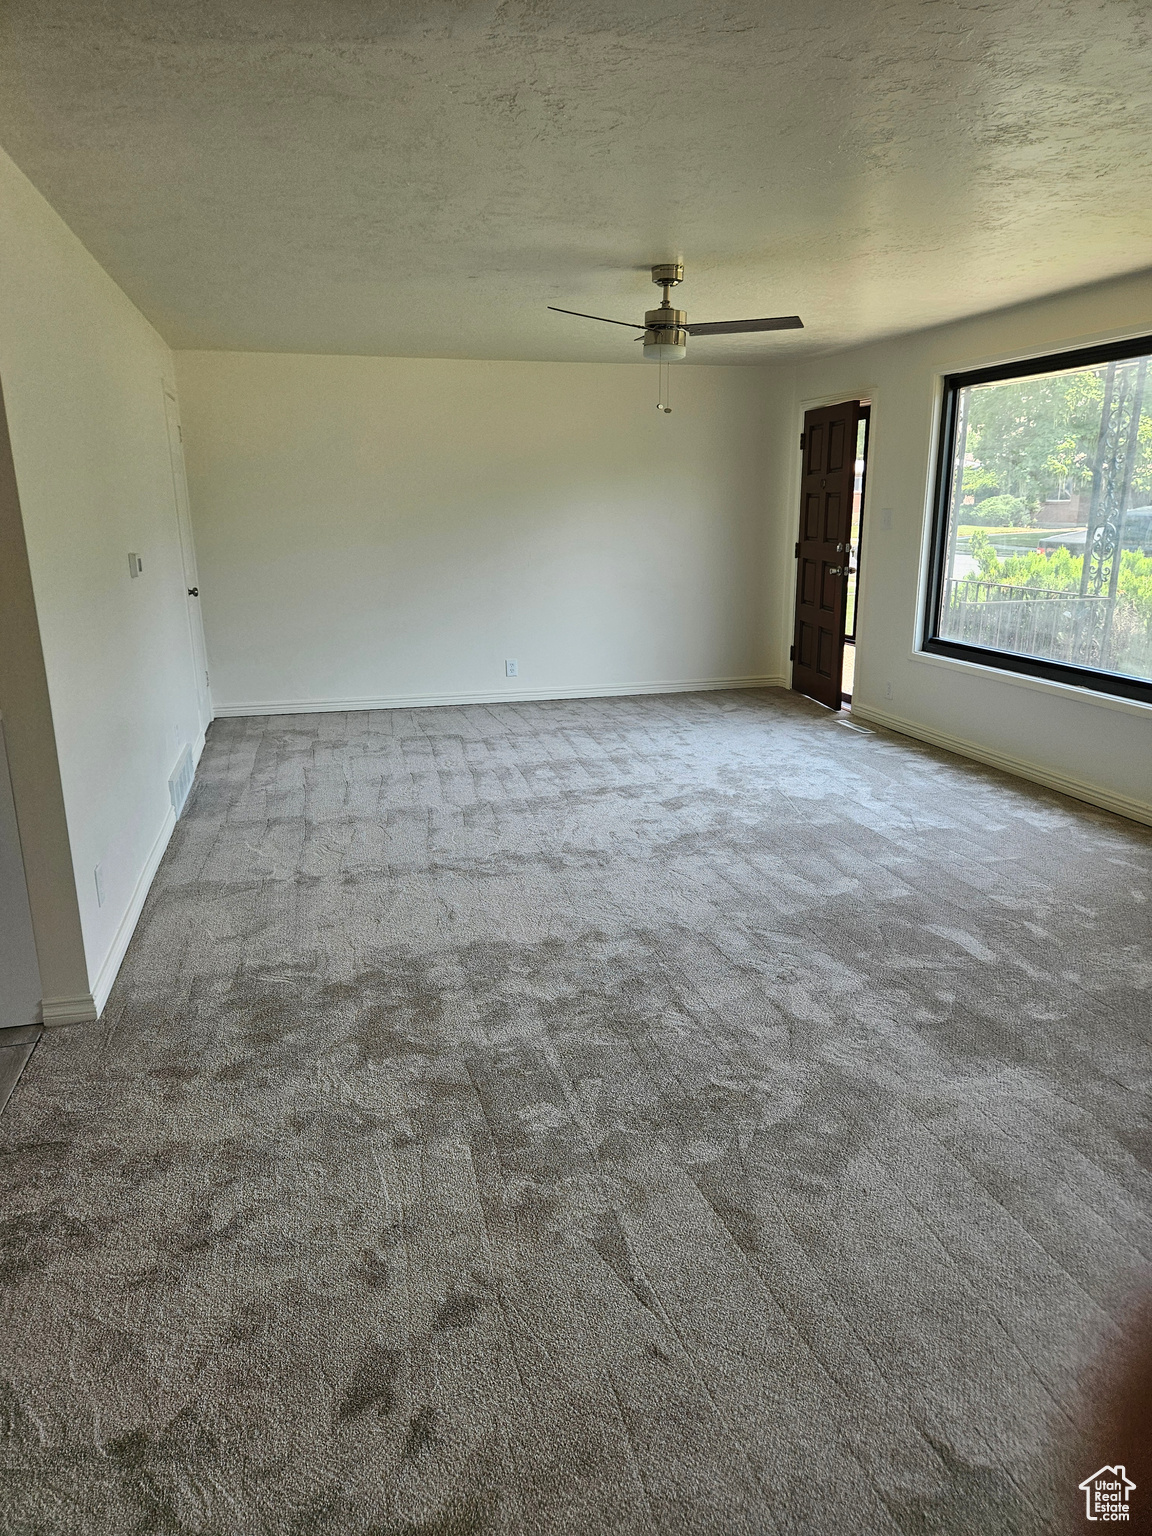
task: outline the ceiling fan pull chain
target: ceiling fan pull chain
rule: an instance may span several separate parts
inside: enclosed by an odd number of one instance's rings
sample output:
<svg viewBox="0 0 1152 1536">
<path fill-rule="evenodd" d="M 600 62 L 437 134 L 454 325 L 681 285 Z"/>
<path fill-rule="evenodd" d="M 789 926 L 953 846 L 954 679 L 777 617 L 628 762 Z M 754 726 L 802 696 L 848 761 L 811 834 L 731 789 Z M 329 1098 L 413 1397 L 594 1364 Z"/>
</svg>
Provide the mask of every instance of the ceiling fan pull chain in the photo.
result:
<svg viewBox="0 0 1152 1536">
<path fill-rule="evenodd" d="M 669 377 L 668 372 L 669 364 L 661 361 L 658 366 L 659 380 L 657 410 L 665 414 L 671 414 L 671 409 L 669 391 Z"/>
</svg>

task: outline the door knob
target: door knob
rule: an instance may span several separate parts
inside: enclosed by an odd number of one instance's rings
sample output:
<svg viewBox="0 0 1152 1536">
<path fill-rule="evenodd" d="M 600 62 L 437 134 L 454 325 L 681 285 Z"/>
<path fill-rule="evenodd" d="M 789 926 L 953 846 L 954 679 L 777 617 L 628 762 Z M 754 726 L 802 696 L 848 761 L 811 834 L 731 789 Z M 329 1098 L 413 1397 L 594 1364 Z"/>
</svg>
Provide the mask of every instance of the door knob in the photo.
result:
<svg viewBox="0 0 1152 1536">
<path fill-rule="evenodd" d="M 198 587 L 194 587 L 186 590 L 189 596 L 198 597 L 199 593 L 198 591 Z"/>
</svg>

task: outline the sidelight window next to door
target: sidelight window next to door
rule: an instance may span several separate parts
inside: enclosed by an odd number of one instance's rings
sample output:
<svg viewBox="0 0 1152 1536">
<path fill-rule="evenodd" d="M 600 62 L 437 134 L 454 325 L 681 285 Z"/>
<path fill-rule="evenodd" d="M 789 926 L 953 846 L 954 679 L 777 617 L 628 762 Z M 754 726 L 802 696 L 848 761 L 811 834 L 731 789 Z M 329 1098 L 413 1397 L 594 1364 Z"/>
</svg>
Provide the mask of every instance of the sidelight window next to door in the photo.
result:
<svg viewBox="0 0 1152 1536">
<path fill-rule="evenodd" d="M 795 548 L 797 563 L 796 604 L 792 651 L 792 687 L 832 709 L 839 709 L 845 695 L 850 696 L 852 667 L 845 687 L 845 652 L 853 663 L 856 634 L 856 565 L 863 511 L 869 409 L 866 403 L 854 400 L 806 412 L 802 440 L 802 477 L 798 537 Z"/>
<path fill-rule="evenodd" d="M 855 459 L 851 525 L 849 537 L 850 555 L 845 622 L 845 638 L 842 667 L 841 694 L 843 702 L 851 704 L 854 687 L 858 602 L 858 569 L 861 544 L 870 415 L 870 404 L 862 403 L 859 410 Z"/>
</svg>

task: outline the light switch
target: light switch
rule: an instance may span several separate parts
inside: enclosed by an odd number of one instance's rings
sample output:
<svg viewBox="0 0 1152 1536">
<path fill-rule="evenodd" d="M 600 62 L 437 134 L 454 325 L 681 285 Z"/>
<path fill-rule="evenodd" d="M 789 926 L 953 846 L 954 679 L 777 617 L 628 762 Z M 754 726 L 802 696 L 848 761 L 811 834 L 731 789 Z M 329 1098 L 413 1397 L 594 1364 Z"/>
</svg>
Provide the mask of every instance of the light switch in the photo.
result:
<svg viewBox="0 0 1152 1536">
<path fill-rule="evenodd" d="M 134 579 L 142 574 L 142 561 L 138 553 L 130 552 L 128 556 L 130 575 Z"/>
</svg>

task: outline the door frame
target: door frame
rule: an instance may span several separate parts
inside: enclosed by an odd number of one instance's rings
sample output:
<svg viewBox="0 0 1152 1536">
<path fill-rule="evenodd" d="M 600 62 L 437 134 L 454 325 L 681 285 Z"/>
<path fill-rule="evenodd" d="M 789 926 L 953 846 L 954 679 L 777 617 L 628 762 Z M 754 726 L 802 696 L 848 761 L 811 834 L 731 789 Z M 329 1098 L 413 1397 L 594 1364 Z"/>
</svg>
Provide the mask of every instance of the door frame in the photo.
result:
<svg viewBox="0 0 1152 1536">
<path fill-rule="evenodd" d="M 174 383 L 161 375 L 161 405 L 169 454 L 173 495 L 173 510 L 180 553 L 185 609 L 189 631 L 190 652 L 193 669 L 199 732 L 201 736 L 215 717 L 200 600 L 189 595 L 192 589 L 200 589 L 186 473 L 178 392 Z M 202 663 L 204 674 L 203 692 L 198 673 Z M 176 441 L 172 436 L 172 421 L 177 429 Z M 180 503 L 181 486 L 184 500 L 183 512 Z M 169 401 L 173 409 L 169 416 Z"/>
<path fill-rule="evenodd" d="M 818 396 L 804 398 L 795 403 L 791 416 L 792 432 L 789 454 L 788 488 L 790 507 L 780 547 L 787 574 L 780 621 L 780 643 L 785 664 L 783 669 L 784 687 L 792 690 L 793 661 L 789 654 L 794 630 L 798 571 L 793 549 L 796 540 L 803 475 L 803 457 L 800 442 L 806 412 L 854 399 L 870 407 L 867 476 L 874 481 L 876 465 L 875 449 L 879 391 L 871 387 L 862 387 L 857 391 L 847 388 Z M 857 557 L 857 612 L 867 593 L 868 554 L 870 549 L 870 531 L 875 525 L 874 517 L 866 522 L 862 519 L 860 548 Z M 857 641 L 856 676 L 858 680 L 860 655 Z M 854 698 L 858 693 L 858 687 L 854 686 Z"/>
</svg>

